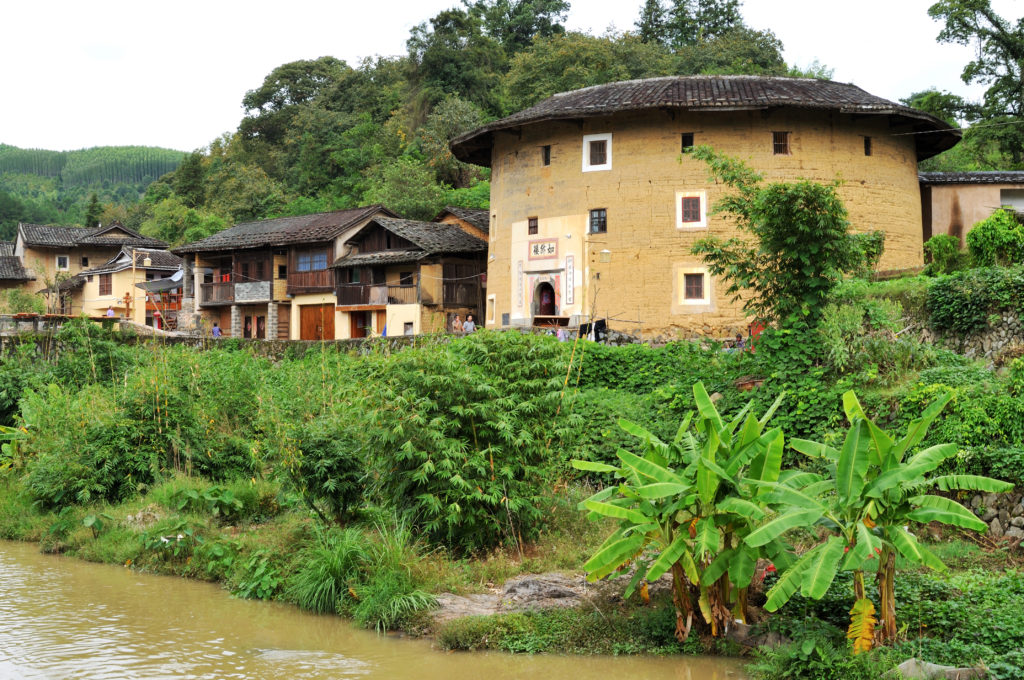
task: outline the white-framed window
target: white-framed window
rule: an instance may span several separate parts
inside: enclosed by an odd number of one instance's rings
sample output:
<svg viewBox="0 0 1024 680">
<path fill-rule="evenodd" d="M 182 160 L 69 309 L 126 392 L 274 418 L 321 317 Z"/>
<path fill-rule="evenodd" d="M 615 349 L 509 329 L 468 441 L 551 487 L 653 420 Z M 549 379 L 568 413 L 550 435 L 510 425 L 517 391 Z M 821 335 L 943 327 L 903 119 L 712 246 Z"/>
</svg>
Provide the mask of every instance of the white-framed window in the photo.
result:
<svg viewBox="0 0 1024 680">
<path fill-rule="evenodd" d="M 56 255 L 56 271 L 68 271 L 70 259 L 68 255 Z"/>
<path fill-rule="evenodd" d="M 486 324 L 495 324 L 496 295 L 491 295 L 487 296 L 486 303 Z"/>
<path fill-rule="evenodd" d="M 583 135 L 583 147 L 582 168 L 583 172 L 610 170 L 612 166 L 612 133 Z"/>
<path fill-rule="evenodd" d="M 677 289 L 679 298 L 678 303 L 685 305 L 709 305 L 711 300 L 711 279 L 706 269 L 702 267 L 678 269 Z"/>
<path fill-rule="evenodd" d="M 707 203 L 705 191 L 681 191 L 675 193 L 676 213 L 676 229 L 707 229 Z"/>
</svg>

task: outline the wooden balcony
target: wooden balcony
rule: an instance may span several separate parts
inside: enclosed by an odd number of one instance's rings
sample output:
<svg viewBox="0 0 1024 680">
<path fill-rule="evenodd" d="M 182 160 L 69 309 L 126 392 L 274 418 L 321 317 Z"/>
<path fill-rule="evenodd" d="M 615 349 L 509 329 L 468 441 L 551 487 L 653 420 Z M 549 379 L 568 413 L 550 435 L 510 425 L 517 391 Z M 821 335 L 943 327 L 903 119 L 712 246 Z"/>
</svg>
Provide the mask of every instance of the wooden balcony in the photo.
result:
<svg viewBox="0 0 1024 680">
<path fill-rule="evenodd" d="M 295 272 L 289 271 L 287 278 L 287 294 L 301 294 L 321 292 L 329 292 L 335 285 L 333 270 L 318 270 L 316 271 L 303 271 Z"/>
<path fill-rule="evenodd" d="M 380 306 L 391 304 L 415 304 L 419 302 L 417 285 L 378 285 L 356 284 L 342 284 L 337 287 L 336 293 L 338 306 L 355 306 L 359 305 Z"/>
<path fill-rule="evenodd" d="M 159 293 L 149 293 L 147 297 L 146 307 L 147 311 L 152 311 L 157 310 L 162 311 L 180 310 L 182 297 L 181 293 L 172 293 L 163 292 Z"/>
<path fill-rule="evenodd" d="M 213 283 L 202 283 L 200 287 L 201 296 L 200 299 L 200 304 L 213 304 L 232 303 L 234 300 L 234 283 L 230 282 L 215 282 Z"/>
</svg>

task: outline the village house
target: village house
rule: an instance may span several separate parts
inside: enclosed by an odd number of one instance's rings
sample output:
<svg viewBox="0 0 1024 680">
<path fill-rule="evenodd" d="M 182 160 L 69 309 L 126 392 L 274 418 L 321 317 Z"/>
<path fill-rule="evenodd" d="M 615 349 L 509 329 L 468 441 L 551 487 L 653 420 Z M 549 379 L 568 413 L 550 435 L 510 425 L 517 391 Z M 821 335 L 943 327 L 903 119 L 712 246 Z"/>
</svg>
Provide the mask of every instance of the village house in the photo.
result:
<svg viewBox="0 0 1024 680">
<path fill-rule="evenodd" d="M 171 330 L 177 328 L 177 316 L 181 299 L 181 258 L 163 249 L 147 249 L 122 247 L 121 251 L 102 264 L 83 270 L 60 286 L 70 297 L 72 311 L 94 317 L 109 316 L 111 310 L 116 317 L 160 329 Z M 161 281 L 159 287 L 151 291 L 145 289 L 144 283 Z"/>
<path fill-rule="evenodd" d="M 338 319 L 338 338 L 356 338 L 371 335 L 413 335 L 450 329 L 453 316 L 472 314 L 479 318 L 484 294 L 487 244 L 485 233 L 477 224 L 482 218 L 480 212 L 449 208 L 438 217 L 439 222 L 425 222 L 377 216 L 346 240 L 350 252 L 334 262 Z"/>
<path fill-rule="evenodd" d="M 1005 206 L 1024 214 L 1024 171 L 976 171 L 972 172 L 923 172 L 919 174 L 922 206 L 922 237 L 924 242 L 935 235 L 946 234 L 958 238 L 962 247 L 966 245 L 966 235 L 973 225 L 987 218 L 996 210 Z"/>
<path fill-rule="evenodd" d="M 201 240 L 174 248 L 173 252 L 185 258 L 182 309 L 179 319 L 179 328 L 201 327 L 206 333 L 217 322 L 224 336 L 253 338 L 314 340 L 335 338 L 335 280 L 330 264 L 348 252 L 345 241 L 375 217 L 395 217 L 393 213 L 378 205 L 339 211 L 242 223 Z"/>
<path fill-rule="evenodd" d="M 468 233 L 487 241 L 489 237 L 490 210 L 474 209 L 448 206 L 432 220 L 440 223 L 455 224 Z"/>
<path fill-rule="evenodd" d="M 15 242 L 0 242 L 0 291 L 16 288 L 22 288 L 35 278 L 23 265 L 21 259 L 14 255 Z"/>
<path fill-rule="evenodd" d="M 709 180 L 707 165 L 681 153 L 693 145 L 709 145 L 719 152 L 742 159 L 769 181 L 807 179 L 823 182 L 842 181 L 837 191 L 847 207 L 854 232 L 885 230 L 886 238 L 880 269 L 912 268 L 922 263 L 922 214 L 917 163 L 955 145 L 961 134 L 936 117 L 866 93 L 856 86 L 823 80 L 749 76 L 679 76 L 613 83 L 555 95 L 525 110 L 454 139 L 450 148 L 460 160 L 491 168 L 490 248 L 485 319 L 487 327 L 576 324 L 606 318 L 610 327 L 650 336 L 730 335 L 747 327 L 740 305 L 725 295 L 725 283 L 710 276 L 702 259 L 690 252 L 696 240 L 711 235 L 727 238 L 740 235 L 733 220 L 710 209 L 728 189 Z"/>
<path fill-rule="evenodd" d="M 19 223 L 13 253 L 32 278 L 23 286 L 28 290 L 49 296 L 47 291 L 60 287 L 59 300 L 50 300 L 51 309 L 67 314 L 90 313 L 90 308 L 74 305 L 72 292 L 81 282 L 74 278 L 86 269 L 108 262 L 124 250 L 158 250 L 167 248 L 166 242 L 144 236 L 115 221 L 109 225 L 92 228 L 61 226 L 49 226 Z"/>
</svg>

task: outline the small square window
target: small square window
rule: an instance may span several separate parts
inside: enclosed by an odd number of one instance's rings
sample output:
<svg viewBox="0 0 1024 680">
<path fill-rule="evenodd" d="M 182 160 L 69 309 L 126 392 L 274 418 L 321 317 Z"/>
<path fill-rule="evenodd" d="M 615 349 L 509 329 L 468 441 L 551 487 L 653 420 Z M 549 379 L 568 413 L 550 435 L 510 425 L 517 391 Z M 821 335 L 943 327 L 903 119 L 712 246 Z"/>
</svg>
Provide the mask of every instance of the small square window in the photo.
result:
<svg viewBox="0 0 1024 680">
<path fill-rule="evenodd" d="M 506 327 L 510 325 L 510 313 L 502 313 L 501 317 L 501 321 L 502 325 Z"/>
<path fill-rule="evenodd" d="M 538 218 L 532 217 L 528 219 L 528 235 L 534 235 L 538 234 Z"/>
<path fill-rule="evenodd" d="M 592 233 L 606 233 L 607 229 L 607 209 L 594 209 L 590 211 L 589 232 Z"/>
<path fill-rule="evenodd" d="M 602 133 L 604 134 L 583 135 L 583 172 L 594 171 L 611 170 L 612 164 L 612 133 Z"/>
<path fill-rule="evenodd" d="M 86 280 L 87 282 L 91 283 L 93 280 L 93 275 L 87 275 Z"/>
<path fill-rule="evenodd" d="M 89 265 L 89 258 L 86 256 L 82 256 L 81 259 L 81 267 L 86 269 Z"/>
<path fill-rule="evenodd" d="M 776 131 L 772 132 L 773 144 L 773 155 L 790 155 L 789 131 Z"/>
<path fill-rule="evenodd" d="M 56 269 L 59 271 L 67 271 L 69 268 L 69 256 L 65 255 L 56 255 Z"/>
<path fill-rule="evenodd" d="M 287 264 L 279 264 L 277 270 L 278 273 L 277 276 L 280 279 L 287 279 Z"/>
<path fill-rule="evenodd" d="M 681 200 L 681 206 L 682 214 L 681 221 L 684 223 L 696 223 L 701 221 L 701 201 L 699 197 L 683 197 Z"/>
<path fill-rule="evenodd" d="M 694 133 L 690 132 L 682 133 L 681 138 L 681 151 L 686 152 L 691 149 L 694 145 Z"/>
<path fill-rule="evenodd" d="M 414 285 L 414 276 L 413 272 L 399 272 L 399 286 L 410 286 Z"/>
<path fill-rule="evenodd" d="M 403 331 L 405 336 L 412 336 L 414 333 L 414 326 L 413 322 L 404 322 Z"/>
<path fill-rule="evenodd" d="M 349 270 L 349 283 L 361 283 L 361 270 L 353 268 Z"/>
<path fill-rule="evenodd" d="M 684 298 L 687 300 L 704 300 L 704 273 L 688 273 L 684 275 Z"/>
<path fill-rule="evenodd" d="M 864 136 L 864 156 L 872 156 L 872 138 L 869 136 Z"/>
<path fill-rule="evenodd" d="M 549 166 L 551 163 L 551 145 L 545 145 L 541 147 L 542 159 L 542 164 L 545 166 Z"/>
</svg>

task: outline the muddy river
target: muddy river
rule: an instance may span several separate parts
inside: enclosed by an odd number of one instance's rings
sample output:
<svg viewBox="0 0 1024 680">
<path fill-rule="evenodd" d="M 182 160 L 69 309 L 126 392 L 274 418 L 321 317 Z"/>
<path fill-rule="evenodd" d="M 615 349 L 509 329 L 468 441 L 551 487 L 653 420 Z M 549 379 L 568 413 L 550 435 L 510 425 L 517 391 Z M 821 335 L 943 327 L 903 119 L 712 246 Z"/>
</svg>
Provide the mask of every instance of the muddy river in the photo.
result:
<svg viewBox="0 0 1024 680">
<path fill-rule="evenodd" d="M 495 653 L 447 653 L 434 649 L 428 641 L 382 636 L 356 628 L 338 617 L 310 615 L 287 605 L 235 599 L 215 585 L 137 573 L 118 566 L 90 564 L 67 558 L 39 554 L 36 545 L 0 542 L 0 677 L 4 680 L 39 679 L 162 679 L 317 680 L 355 678 L 383 678 L 427 680 L 606 679 L 742 680 L 745 676 L 740 662 L 724 659 L 680 658 L 518 656 Z"/>
</svg>

